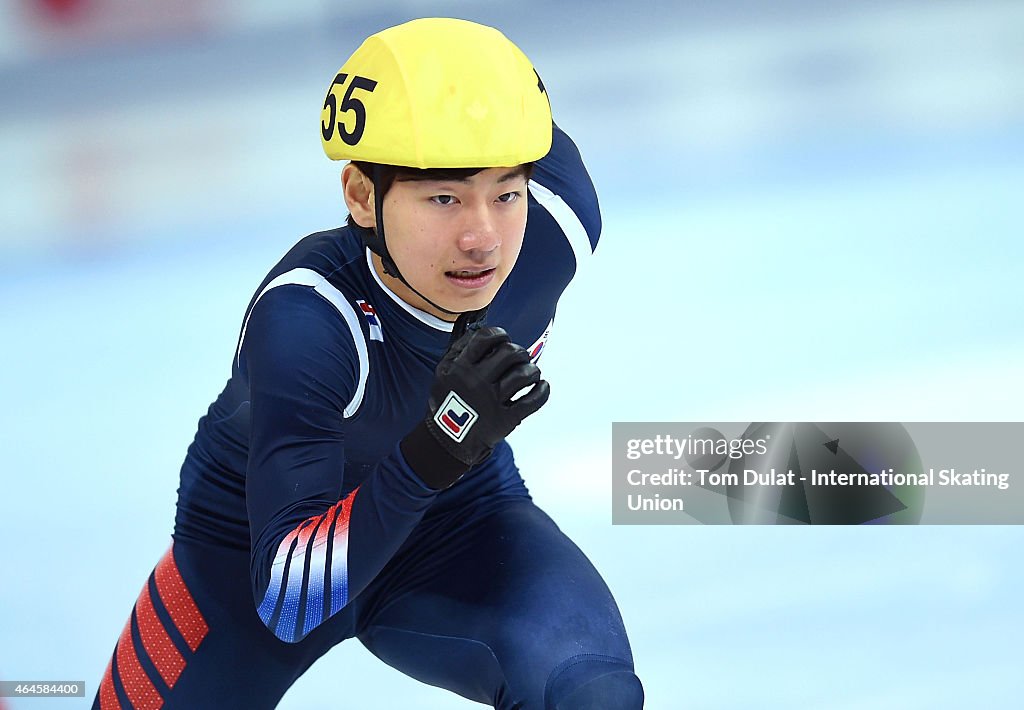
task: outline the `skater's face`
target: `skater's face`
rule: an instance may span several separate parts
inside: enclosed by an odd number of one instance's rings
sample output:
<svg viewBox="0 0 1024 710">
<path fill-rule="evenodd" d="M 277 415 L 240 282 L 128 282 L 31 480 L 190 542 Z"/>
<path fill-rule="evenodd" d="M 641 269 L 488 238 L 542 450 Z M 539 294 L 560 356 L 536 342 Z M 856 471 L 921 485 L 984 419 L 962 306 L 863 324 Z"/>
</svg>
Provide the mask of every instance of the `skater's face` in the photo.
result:
<svg viewBox="0 0 1024 710">
<path fill-rule="evenodd" d="M 523 168 L 489 168 L 462 179 L 426 180 L 404 180 L 399 176 L 386 192 L 383 208 L 385 238 L 389 251 L 402 274 L 414 288 L 436 304 L 455 312 L 477 310 L 489 304 L 515 264 L 523 242 L 527 216 L 527 174 Z M 354 170 L 358 175 L 342 176 L 347 200 L 355 221 L 364 226 L 375 226 L 372 183 L 350 164 L 344 171 Z M 376 270 L 393 291 L 408 303 L 440 318 L 450 321 L 456 318 L 433 307 L 399 280 L 384 274 L 379 257 L 373 255 Z M 351 182 L 359 178 L 368 196 L 354 205 L 349 194 L 359 192 Z"/>
</svg>

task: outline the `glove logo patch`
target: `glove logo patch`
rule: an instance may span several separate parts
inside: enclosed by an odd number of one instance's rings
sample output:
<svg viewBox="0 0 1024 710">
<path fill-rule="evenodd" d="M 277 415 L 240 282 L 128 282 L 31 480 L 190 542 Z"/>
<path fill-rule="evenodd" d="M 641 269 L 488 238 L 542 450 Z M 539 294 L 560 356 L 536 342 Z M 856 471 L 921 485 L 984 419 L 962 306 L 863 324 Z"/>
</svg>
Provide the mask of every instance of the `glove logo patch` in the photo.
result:
<svg viewBox="0 0 1024 710">
<path fill-rule="evenodd" d="M 478 414 L 453 391 L 450 391 L 435 415 L 434 420 L 445 433 L 457 442 L 461 442 L 478 418 Z"/>
</svg>

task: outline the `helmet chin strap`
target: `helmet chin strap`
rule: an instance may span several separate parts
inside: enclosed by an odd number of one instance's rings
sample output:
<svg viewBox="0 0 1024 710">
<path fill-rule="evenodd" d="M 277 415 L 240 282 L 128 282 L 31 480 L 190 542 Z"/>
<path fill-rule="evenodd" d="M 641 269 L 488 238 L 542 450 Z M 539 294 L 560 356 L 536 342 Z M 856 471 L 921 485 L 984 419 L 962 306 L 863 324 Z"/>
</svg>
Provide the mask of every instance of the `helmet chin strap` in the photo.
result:
<svg viewBox="0 0 1024 710">
<path fill-rule="evenodd" d="M 485 319 L 488 308 L 461 312 L 449 310 L 431 300 L 410 284 L 398 268 L 387 247 L 385 236 L 383 218 L 383 199 L 376 199 L 383 193 L 380 189 L 380 167 L 376 163 L 373 168 L 372 182 L 374 187 L 376 228 L 361 228 L 364 245 L 381 258 L 385 274 L 399 279 L 404 285 L 433 307 L 446 314 L 457 316 L 452 338 L 456 339 L 470 327 L 480 327 Z"/>
</svg>

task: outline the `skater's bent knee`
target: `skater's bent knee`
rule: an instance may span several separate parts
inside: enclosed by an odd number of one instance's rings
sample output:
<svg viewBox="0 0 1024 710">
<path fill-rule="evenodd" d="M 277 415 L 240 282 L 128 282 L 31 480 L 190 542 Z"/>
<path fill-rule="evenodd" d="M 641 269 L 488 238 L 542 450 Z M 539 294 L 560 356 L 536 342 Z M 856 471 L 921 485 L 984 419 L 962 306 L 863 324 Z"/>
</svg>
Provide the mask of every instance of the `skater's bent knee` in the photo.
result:
<svg viewBox="0 0 1024 710">
<path fill-rule="evenodd" d="M 547 685 L 545 704 L 546 710 L 639 710 L 643 707 L 644 695 L 642 684 L 634 672 L 631 664 L 615 659 L 599 656 L 586 656 L 571 659 L 553 674 Z"/>
</svg>

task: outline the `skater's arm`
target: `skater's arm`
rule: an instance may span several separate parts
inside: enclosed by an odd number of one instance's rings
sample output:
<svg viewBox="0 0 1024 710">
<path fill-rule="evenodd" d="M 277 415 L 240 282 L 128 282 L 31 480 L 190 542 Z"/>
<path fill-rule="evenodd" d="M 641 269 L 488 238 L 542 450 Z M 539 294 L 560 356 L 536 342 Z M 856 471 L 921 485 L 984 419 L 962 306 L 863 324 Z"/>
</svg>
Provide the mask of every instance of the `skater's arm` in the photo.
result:
<svg viewBox="0 0 1024 710">
<path fill-rule="evenodd" d="M 558 230 L 571 242 L 577 259 L 595 251 L 599 239 L 602 225 L 598 197 L 593 183 L 577 147 L 570 137 L 554 124 L 552 147 L 547 155 L 535 163 L 530 183 L 531 207 L 527 232 L 528 239 L 531 234 Z"/>
<path fill-rule="evenodd" d="M 269 290 L 251 310 L 238 361 L 250 385 L 251 409 L 250 447 L 246 491 L 251 533 L 251 578 L 255 603 L 262 621 L 281 639 L 295 643 L 344 606 L 372 580 L 414 528 L 437 493 L 408 469 L 397 447 L 357 489 L 348 491 L 344 479 L 346 460 L 346 411 L 358 391 L 359 363 L 353 333 L 337 306 L 312 288 L 291 285 Z"/>
</svg>

